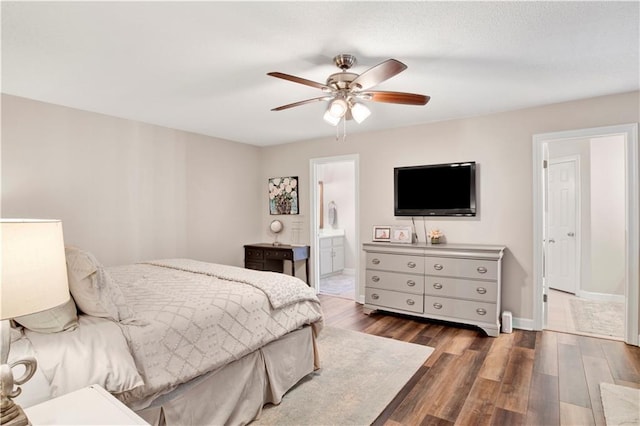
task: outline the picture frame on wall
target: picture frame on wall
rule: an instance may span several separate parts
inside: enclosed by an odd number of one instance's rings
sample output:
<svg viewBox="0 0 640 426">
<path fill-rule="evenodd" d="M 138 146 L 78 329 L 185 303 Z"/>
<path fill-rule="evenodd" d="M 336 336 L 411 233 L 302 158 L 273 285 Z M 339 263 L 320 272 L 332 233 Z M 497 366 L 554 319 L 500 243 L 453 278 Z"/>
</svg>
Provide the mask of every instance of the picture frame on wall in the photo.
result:
<svg viewBox="0 0 640 426">
<path fill-rule="evenodd" d="M 393 226 L 391 232 L 391 237 L 390 241 L 393 243 L 411 244 L 413 241 L 412 229 L 411 226 Z"/>
<path fill-rule="evenodd" d="M 373 241 L 376 242 L 390 242 L 391 236 L 391 226 L 373 226 Z"/>
<path fill-rule="evenodd" d="M 269 209 L 271 215 L 290 215 L 299 214 L 298 187 L 298 176 L 290 176 L 288 177 L 279 177 L 269 178 L 268 184 L 269 196 Z"/>
</svg>

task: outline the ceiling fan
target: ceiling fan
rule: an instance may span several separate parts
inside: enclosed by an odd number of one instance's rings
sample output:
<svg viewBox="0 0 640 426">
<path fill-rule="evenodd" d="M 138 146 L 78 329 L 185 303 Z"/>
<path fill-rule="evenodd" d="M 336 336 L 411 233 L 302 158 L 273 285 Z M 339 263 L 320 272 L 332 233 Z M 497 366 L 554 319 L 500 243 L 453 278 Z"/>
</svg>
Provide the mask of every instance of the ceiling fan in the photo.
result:
<svg viewBox="0 0 640 426">
<path fill-rule="evenodd" d="M 323 118 L 328 123 L 335 126 L 343 119 L 348 120 L 352 119 L 361 124 L 370 114 L 370 110 L 360 101 L 367 101 L 413 105 L 426 105 L 430 98 L 429 96 L 411 93 L 368 90 L 405 70 L 407 66 L 398 60 L 389 59 L 367 70 L 360 75 L 347 71 L 356 64 L 356 57 L 350 54 L 339 54 L 333 60 L 336 66 L 342 70 L 329 76 L 324 84 L 295 76 L 278 72 L 269 72 L 268 75 L 319 89 L 325 94 L 319 97 L 304 100 L 273 108 L 272 111 L 279 111 L 319 101 L 330 101 Z"/>
</svg>

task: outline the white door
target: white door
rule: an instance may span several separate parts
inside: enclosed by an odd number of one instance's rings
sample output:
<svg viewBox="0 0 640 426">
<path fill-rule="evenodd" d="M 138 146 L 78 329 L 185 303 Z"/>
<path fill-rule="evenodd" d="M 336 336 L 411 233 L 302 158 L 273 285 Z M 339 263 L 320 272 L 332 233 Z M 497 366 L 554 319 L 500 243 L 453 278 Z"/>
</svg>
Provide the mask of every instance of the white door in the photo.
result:
<svg viewBox="0 0 640 426">
<path fill-rule="evenodd" d="M 577 160 L 569 160 L 551 159 L 548 175 L 548 215 L 547 250 L 548 255 L 546 276 L 549 287 L 555 289 L 574 294 L 577 290 L 577 248 L 576 227 L 577 223 L 576 188 Z"/>
</svg>

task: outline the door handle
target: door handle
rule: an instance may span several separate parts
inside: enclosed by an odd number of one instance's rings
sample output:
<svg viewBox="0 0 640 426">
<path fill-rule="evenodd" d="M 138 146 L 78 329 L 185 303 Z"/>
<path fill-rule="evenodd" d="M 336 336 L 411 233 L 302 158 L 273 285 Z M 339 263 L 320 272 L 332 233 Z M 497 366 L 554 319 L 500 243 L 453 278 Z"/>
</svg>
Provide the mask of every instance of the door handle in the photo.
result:
<svg viewBox="0 0 640 426">
<path fill-rule="evenodd" d="M 568 231 L 567 236 L 572 237 L 576 236 L 575 235 L 575 233 L 573 232 L 569 232 Z"/>
</svg>

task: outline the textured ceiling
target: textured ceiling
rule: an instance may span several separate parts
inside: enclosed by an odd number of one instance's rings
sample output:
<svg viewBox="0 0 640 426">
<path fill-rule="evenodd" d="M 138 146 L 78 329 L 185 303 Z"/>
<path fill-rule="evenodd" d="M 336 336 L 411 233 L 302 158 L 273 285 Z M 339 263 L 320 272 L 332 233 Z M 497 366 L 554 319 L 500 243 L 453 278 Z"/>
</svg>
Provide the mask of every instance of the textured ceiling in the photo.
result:
<svg viewBox="0 0 640 426">
<path fill-rule="evenodd" d="M 2 2 L 2 92 L 14 95 L 256 145 L 268 145 L 333 136 L 336 130 L 322 120 L 325 103 L 314 103 L 279 112 L 269 111 L 274 107 L 321 95 L 320 90 L 267 76 L 266 72 L 277 71 L 320 82 L 337 70 L 331 60 L 338 53 L 355 53 L 359 63 L 351 70 L 358 74 L 386 59 L 395 58 L 408 65 L 408 69 L 374 89 L 429 94 L 433 99 L 423 107 L 368 102 L 373 115 L 363 123 L 347 122 L 347 133 L 364 132 L 528 107 L 639 89 L 639 2 L 167 2 Z"/>
</svg>

